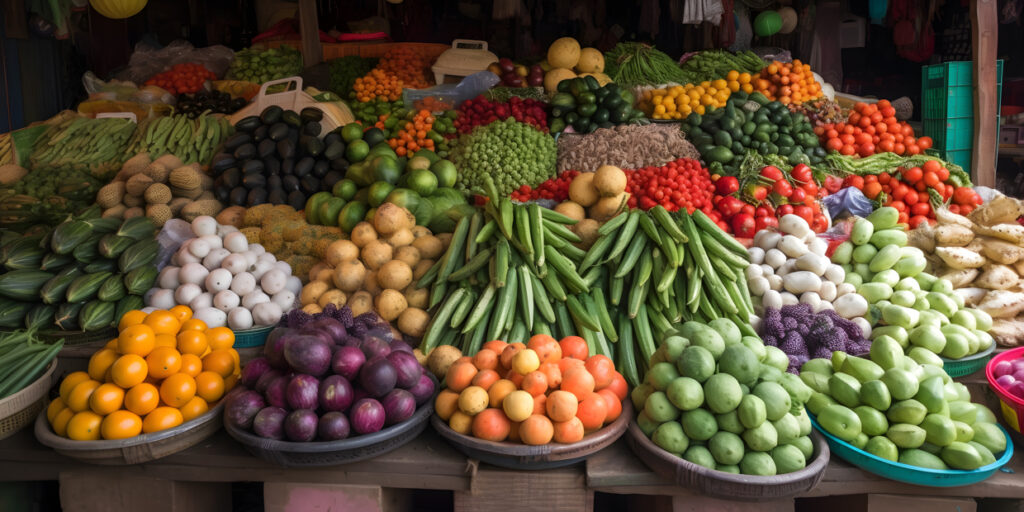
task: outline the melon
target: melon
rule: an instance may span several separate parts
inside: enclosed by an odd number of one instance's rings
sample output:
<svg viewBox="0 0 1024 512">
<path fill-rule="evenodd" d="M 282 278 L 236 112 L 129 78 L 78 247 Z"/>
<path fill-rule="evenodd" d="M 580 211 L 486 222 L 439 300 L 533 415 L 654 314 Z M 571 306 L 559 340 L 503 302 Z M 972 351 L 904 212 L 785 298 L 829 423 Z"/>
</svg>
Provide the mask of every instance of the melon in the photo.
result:
<svg viewBox="0 0 1024 512">
<path fill-rule="evenodd" d="M 579 43 L 573 38 L 569 37 L 563 37 L 552 43 L 548 50 L 547 61 L 554 68 L 565 68 L 570 69 L 576 66 L 580 58 L 581 51 Z"/>
<path fill-rule="evenodd" d="M 566 68 L 554 68 L 546 73 L 544 79 L 544 87 L 547 92 L 556 92 L 558 83 L 564 80 L 578 77 L 574 72 Z"/>
<path fill-rule="evenodd" d="M 581 73 L 598 73 L 603 72 L 605 65 L 603 54 L 595 48 L 589 47 L 581 50 L 579 59 L 576 65 L 576 70 Z"/>
</svg>

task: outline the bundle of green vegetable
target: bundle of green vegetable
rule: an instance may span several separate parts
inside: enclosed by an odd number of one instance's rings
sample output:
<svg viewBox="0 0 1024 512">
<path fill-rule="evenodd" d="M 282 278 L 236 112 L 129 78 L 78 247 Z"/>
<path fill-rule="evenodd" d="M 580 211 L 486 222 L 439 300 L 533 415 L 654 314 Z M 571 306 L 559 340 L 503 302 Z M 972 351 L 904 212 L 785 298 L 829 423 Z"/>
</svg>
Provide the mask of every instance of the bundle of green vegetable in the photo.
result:
<svg viewBox="0 0 1024 512">
<path fill-rule="evenodd" d="M 356 56 L 345 56 L 329 62 L 330 84 L 331 90 L 343 98 L 347 98 L 352 90 L 353 85 L 356 79 L 365 75 L 371 71 L 377 64 L 380 59 L 372 58 L 367 58 Z"/>
<path fill-rule="evenodd" d="M 50 171 L 63 168 L 73 168 L 103 178 L 118 170 L 125 157 L 125 147 L 135 131 L 136 124 L 126 119 L 118 118 L 106 118 L 96 119 L 80 116 L 71 116 L 52 125 L 35 141 L 29 161 L 29 168 L 35 170 Z"/>
<path fill-rule="evenodd" d="M 592 133 L 598 128 L 606 128 L 631 122 L 646 122 L 643 112 L 633 108 L 634 96 L 627 90 L 621 89 L 618 84 L 610 83 L 601 87 L 593 76 L 564 80 L 557 85 L 558 92 L 551 100 L 552 110 L 549 124 L 551 133 L 558 133 L 570 126 L 578 133 Z"/>
<path fill-rule="evenodd" d="M 647 44 L 632 42 L 619 43 L 611 50 L 605 54 L 605 73 L 615 82 L 624 87 L 630 87 L 648 85 L 659 85 L 671 83 L 683 84 L 687 83 L 688 75 L 677 65 L 676 61 L 666 54 Z"/>
<path fill-rule="evenodd" d="M 349 105 L 356 120 L 367 126 L 372 126 L 379 120 L 381 115 L 389 115 L 397 111 L 404 109 L 404 101 L 400 99 L 392 102 L 377 100 L 373 100 L 369 102 L 350 102 Z"/>
<path fill-rule="evenodd" d="M 158 274 L 153 263 L 159 249 L 153 222 L 145 216 L 124 220 L 100 217 L 97 205 L 81 216 L 64 222 L 43 235 L 26 236 L 4 231 L 0 243 L 0 327 L 11 328 L 24 325 L 30 329 L 56 327 L 62 330 L 98 330 L 114 325 L 124 312 L 143 307 L 142 295 L 154 285 Z"/>
<path fill-rule="evenodd" d="M 731 95 L 724 108 L 708 110 L 705 115 L 691 114 L 682 125 L 683 130 L 694 144 L 713 173 L 737 174 L 747 152 L 755 152 L 764 155 L 781 155 L 792 165 L 803 163 L 810 165 L 818 165 L 826 154 L 806 117 L 800 114 L 790 112 L 782 103 L 768 100 L 765 96 L 757 92 L 750 94 L 740 91 Z"/>
<path fill-rule="evenodd" d="M 51 344 L 40 341 L 34 335 L 34 331 L 23 331 L 0 333 L 0 400 L 12 395 L 23 389 L 38 378 L 53 360 L 64 345 L 63 338 Z"/>
<path fill-rule="evenodd" d="M 244 49 L 236 53 L 227 73 L 226 78 L 230 80 L 243 80 L 261 84 L 265 82 L 297 75 L 302 71 L 302 57 L 299 51 L 287 45 L 282 45 L 281 47 L 267 50 L 259 50 L 251 48 Z"/>
<path fill-rule="evenodd" d="M 198 162 L 203 165 L 209 164 L 216 150 L 224 140 L 234 133 L 234 127 L 226 117 L 204 113 L 192 119 L 187 113 L 173 115 L 147 119 L 141 122 L 138 129 L 128 145 L 127 154 L 147 153 L 153 160 L 166 154 L 174 154 L 186 164 Z"/>
<path fill-rule="evenodd" d="M 457 141 L 449 156 L 459 170 L 458 189 L 480 194 L 484 189 L 485 179 L 489 177 L 494 179 L 499 195 L 506 197 L 514 190 L 523 185 L 535 186 L 556 174 L 557 147 L 553 137 L 527 124 L 518 122 L 513 117 L 475 128 L 470 134 L 462 135 Z"/>
<path fill-rule="evenodd" d="M 586 251 L 577 245 L 583 240 L 568 227 L 577 221 L 536 205 L 515 204 L 501 195 L 487 179 L 489 200 L 483 212 L 461 219 L 444 256 L 417 283 L 418 288 L 430 286 L 430 308 L 438 307 L 420 346 L 425 353 L 438 344 L 459 344 L 465 353 L 474 354 L 486 339 L 527 339 L 531 334 L 544 333 L 558 337 L 578 335 L 586 339 L 591 353 L 617 358 L 616 366 L 633 386 L 638 385 L 640 372 L 656 351 L 656 339 L 666 336 L 676 323 L 689 320 L 708 321 L 724 317 L 734 321 L 746 335 L 757 336 L 747 321 L 754 309 L 742 275 L 748 261 L 745 249 L 702 213 L 670 213 L 659 205 L 648 211 L 636 210 L 619 212 L 596 231 L 597 239 Z"/>
<path fill-rule="evenodd" d="M 680 67 L 687 78 L 685 83 L 698 83 L 725 78 L 729 72 L 733 70 L 743 73 L 757 74 L 765 66 L 765 62 L 750 50 L 734 54 L 726 50 L 717 50 L 708 50 L 699 52 L 682 63 Z"/>
<path fill-rule="evenodd" d="M 824 158 L 824 163 L 826 170 L 835 175 L 843 176 L 851 174 L 858 175 L 875 175 L 885 172 L 893 173 L 899 168 L 905 168 L 922 167 L 928 160 L 938 160 L 949 172 L 948 182 L 960 187 L 971 187 L 970 175 L 960 166 L 950 161 L 946 161 L 930 155 L 922 154 L 910 156 L 901 156 L 891 152 L 882 152 L 861 158 L 843 155 L 833 152 Z"/>
</svg>

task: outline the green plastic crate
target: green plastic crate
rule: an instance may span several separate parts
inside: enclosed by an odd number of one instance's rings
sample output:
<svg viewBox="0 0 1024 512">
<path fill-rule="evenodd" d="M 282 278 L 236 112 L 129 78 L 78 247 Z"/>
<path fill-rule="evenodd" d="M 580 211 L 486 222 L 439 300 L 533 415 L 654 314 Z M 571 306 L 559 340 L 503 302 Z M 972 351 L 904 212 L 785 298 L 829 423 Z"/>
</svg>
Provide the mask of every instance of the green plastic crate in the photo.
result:
<svg viewBox="0 0 1024 512">
<path fill-rule="evenodd" d="M 933 138 L 933 147 L 947 151 L 964 150 L 970 150 L 973 145 L 973 133 L 974 125 L 973 117 L 964 118 L 930 119 L 923 120 L 923 133 Z"/>
<path fill-rule="evenodd" d="M 973 61 L 957 61 L 922 67 L 922 120 L 930 120 L 973 117 Z M 1003 69 L 1003 60 L 997 60 L 997 102 L 1001 97 Z"/>
</svg>

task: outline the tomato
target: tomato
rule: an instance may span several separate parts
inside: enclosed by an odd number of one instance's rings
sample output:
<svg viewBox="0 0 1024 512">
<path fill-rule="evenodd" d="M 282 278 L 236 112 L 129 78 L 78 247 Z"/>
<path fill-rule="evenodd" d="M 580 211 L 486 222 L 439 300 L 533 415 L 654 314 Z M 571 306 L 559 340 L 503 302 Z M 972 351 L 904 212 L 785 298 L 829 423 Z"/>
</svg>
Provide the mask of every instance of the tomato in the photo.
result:
<svg viewBox="0 0 1024 512">
<path fill-rule="evenodd" d="M 922 215 L 927 216 L 931 211 L 931 205 L 927 202 L 918 202 L 911 207 L 911 214 L 916 215 Z"/>
<path fill-rule="evenodd" d="M 785 204 L 778 207 L 775 214 L 779 217 L 789 214 L 794 213 L 794 205 Z"/>
<path fill-rule="evenodd" d="M 911 229 L 917 228 L 920 224 L 928 222 L 928 218 L 923 215 L 915 215 L 911 217 L 910 216 L 908 224 Z"/>
<path fill-rule="evenodd" d="M 869 141 L 859 146 L 857 153 L 862 157 L 872 156 L 876 151 L 874 141 Z"/>
<path fill-rule="evenodd" d="M 774 183 L 773 187 L 773 191 L 783 197 L 789 197 L 793 191 L 793 187 L 789 182 L 784 179 L 780 179 Z"/>
<path fill-rule="evenodd" d="M 746 214 L 752 216 L 754 216 L 756 212 L 756 208 L 752 205 L 748 204 L 744 204 L 740 211 L 742 215 L 743 214 Z"/>
<path fill-rule="evenodd" d="M 941 182 L 939 181 L 937 173 L 933 172 L 925 172 L 923 179 L 924 183 L 928 186 L 934 187 L 937 183 Z"/>
<path fill-rule="evenodd" d="M 909 192 L 903 197 L 903 202 L 908 206 L 912 206 L 919 202 L 919 195 L 915 192 Z"/>
<path fill-rule="evenodd" d="M 948 180 L 950 175 L 949 170 L 944 167 L 940 167 L 936 172 L 936 174 L 940 180 L 940 181 L 944 182 Z"/>
<path fill-rule="evenodd" d="M 967 215 L 971 213 L 975 208 L 974 205 L 961 205 L 960 210 L 960 214 L 963 215 Z"/>
<path fill-rule="evenodd" d="M 807 221 L 809 225 L 813 220 L 813 212 L 809 206 L 803 205 L 799 205 L 794 207 L 793 213 Z"/>
<path fill-rule="evenodd" d="M 902 200 L 907 193 L 911 189 L 901 182 L 893 188 L 892 197 L 896 200 Z"/>
<path fill-rule="evenodd" d="M 758 206 L 755 210 L 755 218 L 764 217 L 771 215 L 769 212 L 769 209 L 764 206 Z"/>
<path fill-rule="evenodd" d="M 828 192 L 833 194 L 837 192 L 842 188 L 843 184 L 843 180 L 835 176 L 826 176 L 825 183 L 825 187 Z"/>
<path fill-rule="evenodd" d="M 881 186 L 878 182 L 875 182 L 865 185 L 864 191 L 864 195 L 870 199 L 874 200 L 878 197 L 882 190 Z"/>
<path fill-rule="evenodd" d="M 737 214 L 742 210 L 744 203 L 736 197 L 730 196 L 726 196 L 718 203 L 717 207 L 718 211 L 722 213 L 723 217 L 730 218 Z"/>
<path fill-rule="evenodd" d="M 954 192 L 953 197 L 953 201 L 958 204 L 965 205 L 969 205 L 974 203 L 974 199 L 975 193 L 971 188 L 967 187 L 957 187 Z"/>
<path fill-rule="evenodd" d="M 888 184 L 891 179 L 891 175 L 887 172 L 883 172 L 878 175 L 878 181 L 883 185 L 884 185 Z"/>
<path fill-rule="evenodd" d="M 902 178 L 905 181 L 911 184 L 915 184 L 920 181 L 923 175 L 923 170 L 919 167 L 912 167 L 901 172 Z"/>
<path fill-rule="evenodd" d="M 748 192 L 755 200 L 759 202 L 764 201 L 767 197 L 769 191 L 768 187 L 760 185 L 748 185 Z"/>
<path fill-rule="evenodd" d="M 790 203 L 802 203 L 806 199 L 807 195 L 806 191 L 802 188 L 797 187 L 792 189 L 791 193 L 787 196 Z"/>
<path fill-rule="evenodd" d="M 822 215 L 816 215 L 811 224 L 811 228 L 813 232 L 819 233 L 824 232 L 827 228 L 827 220 Z"/>
<path fill-rule="evenodd" d="M 902 201 L 898 200 L 894 200 L 888 205 L 902 212 L 906 212 L 907 208 L 906 204 Z"/>
<path fill-rule="evenodd" d="M 745 213 L 741 213 L 732 218 L 731 225 L 733 232 L 737 237 L 746 238 L 752 238 L 756 232 L 756 223 L 753 216 Z"/>
<path fill-rule="evenodd" d="M 783 173 L 777 167 L 771 166 L 764 166 L 760 172 L 761 176 L 768 178 L 772 180 L 779 180 L 783 179 Z"/>
<path fill-rule="evenodd" d="M 948 208 L 951 213 L 960 214 L 961 214 L 961 209 L 959 205 L 955 204 L 951 204 Z"/>
<path fill-rule="evenodd" d="M 759 231 L 770 228 L 778 228 L 778 219 L 773 216 L 759 216 L 755 218 L 755 227 L 756 231 Z"/>
<path fill-rule="evenodd" d="M 854 187 L 858 189 L 863 189 L 864 185 L 864 181 L 863 177 L 854 175 L 847 178 L 848 182 L 848 186 Z"/>
<path fill-rule="evenodd" d="M 898 219 L 898 223 L 902 223 L 904 224 L 908 223 L 909 219 L 909 214 L 905 211 L 900 211 Z"/>
<path fill-rule="evenodd" d="M 918 145 L 922 151 L 931 148 L 933 144 L 932 138 L 928 136 L 923 136 L 925 137 L 920 137 L 917 141 Z"/>
<path fill-rule="evenodd" d="M 737 178 L 732 176 L 724 176 L 715 182 L 715 187 L 717 194 L 726 195 L 739 191 L 739 182 Z"/>
<path fill-rule="evenodd" d="M 937 160 L 928 160 L 921 166 L 925 172 L 930 172 L 937 173 L 940 168 L 942 167 L 940 162 Z"/>
</svg>

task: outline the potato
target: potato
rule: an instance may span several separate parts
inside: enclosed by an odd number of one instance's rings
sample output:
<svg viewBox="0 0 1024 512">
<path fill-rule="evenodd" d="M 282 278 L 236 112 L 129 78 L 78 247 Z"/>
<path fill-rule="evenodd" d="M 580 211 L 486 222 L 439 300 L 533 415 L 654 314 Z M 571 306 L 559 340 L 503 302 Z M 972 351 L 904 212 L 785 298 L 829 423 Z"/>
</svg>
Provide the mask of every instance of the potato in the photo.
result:
<svg viewBox="0 0 1024 512">
<path fill-rule="evenodd" d="M 426 367 L 428 359 L 426 354 L 424 354 L 419 348 L 413 349 L 413 353 L 420 365 Z"/>
<path fill-rule="evenodd" d="M 981 226 L 991 226 L 999 224 L 1014 223 L 1020 216 L 1024 215 L 1024 205 L 1020 200 L 1001 195 L 985 203 L 968 214 L 967 218 Z"/>
<path fill-rule="evenodd" d="M 429 306 L 429 295 L 430 293 L 428 288 L 416 288 L 414 283 L 405 289 L 403 293 L 405 296 L 409 306 L 418 308 L 425 309 Z"/>
<path fill-rule="evenodd" d="M 372 241 L 377 240 L 378 235 L 371 224 L 365 221 L 359 223 L 355 226 L 350 234 L 350 239 L 355 245 L 361 249 Z"/>
<path fill-rule="evenodd" d="M 377 281 L 381 287 L 399 290 L 403 289 L 410 285 L 412 281 L 412 268 L 406 263 L 397 259 L 386 262 L 376 273 Z"/>
<path fill-rule="evenodd" d="M 322 308 L 325 308 L 328 304 L 332 304 L 339 308 L 346 304 L 347 297 L 345 293 L 340 290 L 335 289 L 329 290 L 321 295 L 316 303 Z"/>
<path fill-rule="evenodd" d="M 329 290 L 329 286 L 327 283 L 320 281 L 313 281 L 303 287 L 300 294 L 300 302 L 303 306 L 316 303 L 323 294 Z"/>
<path fill-rule="evenodd" d="M 231 225 L 239 228 L 243 227 L 244 214 L 246 209 L 240 206 L 231 206 L 221 211 L 216 217 L 217 222 L 222 225 Z"/>
<path fill-rule="evenodd" d="M 937 247 L 935 252 L 947 266 L 953 269 L 957 269 L 978 268 L 985 264 L 985 258 L 975 252 L 973 252 L 966 248 L 958 247 Z"/>
<path fill-rule="evenodd" d="M 430 320 L 429 314 L 422 309 L 414 307 L 408 307 L 398 316 L 398 328 L 404 334 L 418 338 L 422 337 Z"/>
<path fill-rule="evenodd" d="M 591 219 L 584 219 L 571 227 L 572 231 L 581 238 L 581 242 L 577 246 L 583 249 L 589 249 L 597 239 L 599 237 L 598 230 L 600 228 L 600 224 L 597 220 Z"/>
<path fill-rule="evenodd" d="M 362 314 L 373 310 L 373 298 L 367 291 L 360 291 L 352 294 L 347 303 L 352 312 L 353 317 L 358 316 Z"/>
<path fill-rule="evenodd" d="M 385 237 L 386 242 L 394 248 L 402 247 L 412 244 L 415 238 L 410 229 L 404 228 L 396 231 L 386 238 Z"/>
<path fill-rule="evenodd" d="M 326 250 L 324 255 L 324 259 L 327 264 L 333 267 L 337 266 L 343 261 L 353 260 L 359 257 L 360 249 L 356 244 L 349 240 L 336 240 L 329 245 Z"/>
<path fill-rule="evenodd" d="M 1024 226 L 1014 223 L 1001 224 L 990 227 L 978 226 L 975 230 L 977 234 L 990 236 L 1020 245 L 1024 242 Z"/>
<path fill-rule="evenodd" d="M 332 280 L 335 286 L 341 290 L 350 293 L 356 292 L 362 288 L 366 277 L 367 271 L 363 263 L 357 260 L 348 260 L 340 263 L 338 267 L 334 269 Z"/>
<path fill-rule="evenodd" d="M 414 268 L 419 262 L 421 258 L 419 250 L 413 246 L 409 245 L 407 246 L 399 247 L 395 250 L 394 259 L 397 260 L 402 261 L 407 264 L 410 268 Z"/>
<path fill-rule="evenodd" d="M 978 278 L 973 281 L 975 285 L 983 288 L 995 290 L 1005 290 L 1017 285 L 1020 279 L 1017 273 L 1011 268 L 1005 265 L 989 264 L 984 267 L 984 270 Z"/>
<path fill-rule="evenodd" d="M 996 263 L 1007 265 L 1015 263 L 1024 257 L 1024 248 L 1009 242 L 989 237 L 980 237 L 983 242 L 981 250 L 982 255 Z"/>
<path fill-rule="evenodd" d="M 969 228 L 959 225 L 950 224 L 938 226 L 935 230 L 935 239 L 936 243 L 942 246 L 954 246 L 961 247 L 967 245 L 974 237 L 973 231 Z"/>
<path fill-rule="evenodd" d="M 453 234 L 451 233 L 442 233 L 434 235 L 441 241 L 443 248 L 447 248 L 451 241 Z"/>
<path fill-rule="evenodd" d="M 627 184 L 627 178 L 624 172 L 620 168 L 609 165 L 603 165 L 596 170 L 593 179 L 593 185 L 602 197 L 614 197 L 624 192 Z"/>
<path fill-rule="evenodd" d="M 374 240 L 365 245 L 362 249 L 361 254 L 361 259 L 367 268 L 371 270 L 375 270 L 379 268 L 385 263 L 393 259 L 393 249 L 391 245 L 379 240 Z"/>
<path fill-rule="evenodd" d="M 411 230 L 415 238 L 419 238 L 423 236 L 432 235 L 430 229 L 424 226 L 417 226 L 412 226 Z"/>
<path fill-rule="evenodd" d="M 324 261 L 319 261 L 310 268 L 309 275 L 309 281 L 315 281 L 322 270 L 329 269 L 327 270 L 332 270 Z"/>
<path fill-rule="evenodd" d="M 435 263 L 435 260 L 429 259 L 421 259 L 416 266 L 413 267 L 413 279 L 418 280 L 423 277 Z"/>
<path fill-rule="evenodd" d="M 629 193 L 623 193 L 617 196 L 601 198 L 589 210 L 590 217 L 601 222 L 603 222 L 617 215 L 622 209 L 629 196 Z"/>
<path fill-rule="evenodd" d="M 392 203 L 385 203 L 378 207 L 373 219 L 373 226 L 380 235 L 389 235 L 403 229 L 410 229 L 416 225 L 416 220 L 412 213 L 405 209 Z"/>
<path fill-rule="evenodd" d="M 376 297 L 383 289 L 380 285 L 378 280 L 376 271 L 371 271 L 367 273 L 367 274 L 363 284 L 363 289 L 368 292 L 372 295 Z"/>
<path fill-rule="evenodd" d="M 321 281 L 331 284 L 333 281 L 334 269 L 328 267 L 324 267 L 318 271 L 317 275 L 314 277 L 313 281 Z"/>
<path fill-rule="evenodd" d="M 443 252 L 446 248 L 439 238 L 433 235 L 427 235 L 415 239 L 412 243 L 412 247 L 416 248 L 419 251 L 421 258 L 436 260 Z"/>
<path fill-rule="evenodd" d="M 988 332 L 993 338 L 999 346 L 1008 347 L 1015 347 L 1020 345 L 1024 340 L 1024 320 L 1020 319 L 995 319 L 990 330 Z"/>
<path fill-rule="evenodd" d="M 582 221 L 586 216 L 584 208 L 577 203 L 570 201 L 565 201 L 555 206 L 554 211 L 573 219 L 577 221 Z"/>
<path fill-rule="evenodd" d="M 441 345 L 432 350 L 428 355 L 427 362 L 428 369 L 439 379 L 443 379 L 451 365 L 463 355 L 459 349 L 450 345 Z"/>
<path fill-rule="evenodd" d="M 585 172 L 580 174 L 570 183 L 569 190 L 569 198 L 574 202 L 584 207 L 590 207 L 599 201 L 600 195 L 593 182 L 594 174 Z"/>
<path fill-rule="evenodd" d="M 399 291 L 392 289 L 385 289 L 375 298 L 375 307 L 378 314 L 385 320 L 389 322 L 396 320 L 407 308 L 408 304 L 404 296 Z"/>
</svg>

